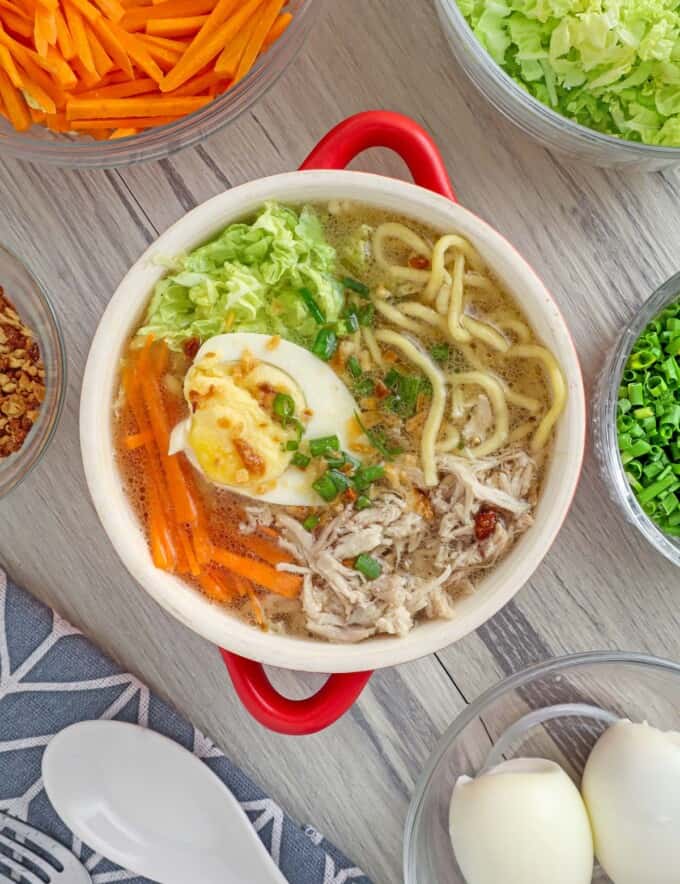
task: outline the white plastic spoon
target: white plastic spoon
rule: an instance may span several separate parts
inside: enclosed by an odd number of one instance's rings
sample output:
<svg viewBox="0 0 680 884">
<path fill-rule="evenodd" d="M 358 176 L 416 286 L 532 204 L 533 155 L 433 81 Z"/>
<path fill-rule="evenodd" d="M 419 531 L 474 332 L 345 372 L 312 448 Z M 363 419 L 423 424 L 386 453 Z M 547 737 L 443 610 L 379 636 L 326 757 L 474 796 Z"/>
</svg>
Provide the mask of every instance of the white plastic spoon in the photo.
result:
<svg viewBox="0 0 680 884">
<path fill-rule="evenodd" d="M 168 738 L 135 725 L 106 721 L 76 723 L 54 736 L 43 755 L 42 770 L 47 794 L 58 815 L 83 842 L 115 863 L 131 871 L 164 884 L 186 884 L 191 881 L 212 884 L 286 884 L 286 880 L 275 865 L 234 796 L 203 762 Z"/>
</svg>

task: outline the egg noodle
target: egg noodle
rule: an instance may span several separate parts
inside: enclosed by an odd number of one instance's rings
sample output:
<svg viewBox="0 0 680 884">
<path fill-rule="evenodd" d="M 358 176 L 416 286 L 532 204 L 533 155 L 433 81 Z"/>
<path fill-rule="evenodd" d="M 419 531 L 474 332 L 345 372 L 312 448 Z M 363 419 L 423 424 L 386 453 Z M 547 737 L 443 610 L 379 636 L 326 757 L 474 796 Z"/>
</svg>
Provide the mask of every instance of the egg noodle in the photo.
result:
<svg viewBox="0 0 680 884">
<path fill-rule="evenodd" d="M 406 333 L 427 338 L 427 326 L 437 329 L 463 356 L 471 370 L 444 376 L 430 355 L 417 343 L 401 332 L 381 330 L 363 336 L 373 360 L 378 364 L 377 344 L 388 344 L 400 350 L 432 383 L 433 395 L 420 446 L 423 470 L 429 486 L 437 483 L 436 452 L 449 452 L 461 447 L 461 432 L 457 424 L 465 410 L 459 388 L 478 388 L 486 394 L 493 412 L 494 432 L 476 446 L 462 448 L 469 458 L 491 455 L 508 442 L 517 442 L 531 435 L 530 449 L 535 453 L 544 448 L 566 403 L 567 391 L 562 372 L 555 358 L 546 347 L 530 343 L 532 335 L 527 324 L 509 314 L 491 314 L 487 323 L 465 311 L 473 302 L 470 291 L 498 292 L 498 286 L 489 276 L 482 258 L 465 238 L 457 234 L 442 235 L 432 246 L 403 223 L 387 222 L 377 226 L 372 238 L 375 263 L 393 280 L 407 282 L 413 287 L 412 298 L 397 305 L 388 302 L 385 289 L 372 300 L 379 314 Z M 543 406 L 539 400 L 513 390 L 507 381 L 492 371 L 482 348 L 493 352 L 507 362 L 514 360 L 534 360 L 542 367 L 549 381 L 552 399 L 549 409 L 537 420 L 526 421 L 510 431 L 509 406 L 525 410 L 537 418 Z M 429 262 L 430 267 L 408 266 L 391 261 L 388 252 L 388 241 L 396 241 L 399 245 Z M 452 392 L 451 424 L 445 422 L 445 403 L 449 388 Z"/>
</svg>

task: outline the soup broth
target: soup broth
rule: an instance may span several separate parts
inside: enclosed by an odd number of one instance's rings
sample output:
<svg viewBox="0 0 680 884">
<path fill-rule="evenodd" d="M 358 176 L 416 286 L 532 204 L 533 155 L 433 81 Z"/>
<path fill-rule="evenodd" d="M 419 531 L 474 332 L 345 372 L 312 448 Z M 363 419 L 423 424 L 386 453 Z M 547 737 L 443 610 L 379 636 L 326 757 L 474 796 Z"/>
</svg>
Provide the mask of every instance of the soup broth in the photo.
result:
<svg viewBox="0 0 680 884">
<path fill-rule="evenodd" d="M 422 618 L 453 617 L 458 596 L 475 591 L 475 585 L 530 528 L 555 425 L 567 396 L 561 370 L 515 301 L 469 243 L 454 231 L 442 233 L 395 214 L 353 203 L 334 201 L 308 207 L 269 205 L 178 262 L 153 293 L 143 325 L 134 333 L 122 361 L 120 390 L 114 408 L 116 451 L 126 491 L 147 536 L 154 562 L 260 628 L 336 641 L 359 641 L 375 634 L 404 635 Z"/>
</svg>

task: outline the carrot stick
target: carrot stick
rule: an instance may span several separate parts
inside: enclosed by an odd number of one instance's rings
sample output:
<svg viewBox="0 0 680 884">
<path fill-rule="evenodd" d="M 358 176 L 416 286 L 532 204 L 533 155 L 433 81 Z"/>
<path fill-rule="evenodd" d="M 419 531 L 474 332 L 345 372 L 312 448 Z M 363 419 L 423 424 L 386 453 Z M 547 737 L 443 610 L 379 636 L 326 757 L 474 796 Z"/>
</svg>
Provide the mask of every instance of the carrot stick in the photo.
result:
<svg viewBox="0 0 680 884">
<path fill-rule="evenodd" d="M 215 64 L 215 70 L 227 77 L 233 79 L 239 66 L 239 63 L 257 23 L 257 17 L 253 16 L 249 22 L 248 21 L 241 31 L 224 49 L 218 58 Z"/>
<path fill-rule="evenodd" d="M 166 72 L 173 68 L 181 56 L 181 52 L 174 50 L 155 44 L 147 42 L 148 40 L 157 39 L 141 33 L 136 36 L 146 47 L 149 54 L 163 71 Z"/>
<path fill-rule="evenodd" d="M 100 84 L 101 79 L 98 73 L 89 71 L 78 57 L 75 57 L 71 62 L 74 70 L 79 78 L 80 83 L 84 89 L 91 90 Z M 78 94 L 73 92 L 72 92 L 69 94 Z"/>
<path fill-rule="evenodd" d="M 155 6 L 143 7 L 127 11 L 120 23 L 130 32 L 142 29 L 150 19 L 159 19 L 196 16 L 210 13 L 215 5 L 214 0 L 166 0 Z"/>
<path fill-rule="evenodd" d="M 136 128 L 130 128 L 120 127 L 112 131 L 110 138 L 112 140 L 129 137 L 136 135 L 140 130 Z"/>
<path fill-rule="evenodd" d="M 101 79 L 115 68 L 115 63 L 105 50 L 101 42 L 89 24 L 84 24 L 88 42 L 90 46 L 95 67 L 97 73 Z"/>
<path fill-rule="evenodd" d="M 156 86 L 155 82 L 150 78 L 139 78 L 141 79 L 99 87 L 91 90 L 77 94 L 79 99 L 94 99 L 130 97 L 150 92 L 155 90 Z"/>
<path fill-rule="evenodd" d="M 30 23 L 31 19 L 31 15 L 27 14 L 22 8 L 9 0 L 0 0 L 0 8 L 5 9 L 19 17 L 26 19 L 26 21 Z"/>
<path fill-rule="evenodd" d="M 157 490 L 152 482 L 149 482 L 148 492 L 149 496 L 149 515 L 148 526 L 152 559 L 155 566 L 160 569 L 170 571 L 174 569 L 176 558 L 170 533 L 162 509 Z"/>
<path fill-rule="evenodd" d="M 223 603 L 229 603 L 232 599 L 232 594 L 224 581 L 216 571 L 212 570 L 208 572 L 201 572 L 198 578 L 199 584 L 207 596 L 215 601 Z"/>
<path fill-rule="evenodd" d="M 207 20 L 207 15 L 198 15 L 190 17 L 161 19 L 153 19 L 147 22 L 145 30 L 147 35 L 156 36 L 173 37 L 189 35 L 190 36 L 195 34 Z"/>
<path fill-rule="evenodd" d="M 108 117 L 121 117 L 131 118 L 135 117 L 176 116 L 185 115 L 199 109 L 209 102 L 209 97 L 184 97 L 176 98 L 165 96 L 144 97 L 96 100 L 90 99 L 72 98 L 67 101 L 67 117 L 72 120 L 93 119 L 100 119 Z"/>
<path fill-rule="evenodd" d="M 55 13 L 56 17 L 57 33 L 57 44 L 62 55 L 66 61 L 70 61 L 74 58 L 76 53 L 72 37 L 65 18 L 64 14 L 60 8 Z"/>
<path fill-rule="evenodd" d="M 22 89 L 23 82 L 15 63 L 8 49 L 4 46 L 0 44 L 0 66 L 8 76 L 14 87 L 18 89 Z"/>
<path fill-rule="evenodd" d="M 106 17 L 114 22 L 119 22 L 123 17 L 125 13 L 124 7 L 116 0 L 93 0 Z"/>
<path fill-rule="evenodd" d="M 163 79 L 163 72 L 153 59 L 145 45 L 133 34 L 128 34 L 124 29 L 110 22 L 109 27 L 113 32 L 120 44 L 131 58 L 147 76 L 152 78 L 156 83 Z"/>
<path fill-rule="evenodd" d="M 266 4 L 262 9 L 256 20 L 256 25 L 251 34 L 234 77 L 234 83 L 239 82 L 251 69 L 261 51 L 265 39 L 286 0 L 266 0 Z"/>
<path fill-rule="evenodd" d="M 155 117 L 123 118 L 80 120 L 74 120 L 69 122 L 67 129 L 72 131 L 93 132 L 100 130 L 109 130 L 134 128 L 137 129 L 145 129 L 167 125 L 174 122 L 180 118 L 176 116 L 153 116 Z"/>
<path fill-rule="evenodd" d="M 49 45 L 56 45 L 57 38 L 56 17 L 53 12 L 38 4 L 34 22 L 33 35 L 34 33 L 34 42 L 39 55 L 46 58 Z"/>
<path fill-rule="evenodd" d="M 97 73 L 90 45 L 82 17 L 79 11 L 70 3 L 65 3 L 64 8 L 67 24 L 73 40 L 75 53 L 86 69 L 92 73 Z"/>
<path fill-rule="evenodd" d="M 51 114 L 46 115 L 46 122 L 48 129 L 54 132 L 63 133 L 69 131 L 69 125 L 67 120 L 65 114 L 61 113 Z"/>
<path fill-rule="evenodd" d="M 2 18 L 9 29 L 19 36 L 29 39 L 33 36 L 33 28 L 30 22 L 15 14 L 8 11 L 3 14 Z"/>
<path fill-rule="evenodd" d="M 184 53 L 188 46 L 188 42 L 180 38 L 176 39 L 138 33 L 138 39 L 148 45 L 156 45 L 173 51 L 178 54 Z"/>
<path fill-rule="evenodd" d="M 169 446 L 169 429 L 158 380 L 154 375 L 149 365 L 148 354 L 143 351 L 137 363 L 143 400 L 147 410 L 152 431 L 165 475 L 170 496 L 172 500 L 178 522 L 195 523 L 198 518 L 195 503 L 188 493 L 184 476 L 178 454 L 171 456 L 167 454 Z"/>
<path fill-rule="evenodd" d="M 282 13 L 275 21 L 265 39 L 263 46 L 264 49 L 269 48 L 285 31 L 293 20 L 293 17 L 291 13 Z"/>
<path fill-rule="evenodd" d="M 127 450 L 135 450 L 148 444 L 153 439 L 150 430 L 129 435 L 124 438 L 124 443 Z"/>
<path fill-rule="evenodd" d="M 160 84 L 161 91 L 167 92 L 177 88 L 216 57 L 227 43 L 232 40 L 261 4 L 262 0 L 248 0 L 238 11 L 212 33 L 207 36 L 203 37 L 210 25 L 211 15 L 205 23 L 203 27 L 176 66 L 164 79 Z M 225 4 L 231 0 L 224 0 Z M 219 0 L 218 5 L 223 2 Z"/>
<path fill-rule="evenodd" d="M 221 83 L 226 84 L 228 82 L 222 75 L 211 70 L 209 70 L 199 75 L 186 82 L 182 87 L 169 94 L 176 97 L 185 96 L 193 96 L 203 94 L 211 86 Z"/>
<path fill-rule="evenodd" d="M 33 80 L 24 72 L 21 76 L 23 83 L 23 89 L 40 107 L 46 114 L 53 114 L 57 112 L 57 106 L 55 100 L 37 83 Z"/>
<path fill-rule="evenodd" d="M 291 555 L 278 545 L 255 534 L 241 534 L 239 537 L 239 543 L 265 561 L 270 564 L 277 565 L 283 562 L 290 563 L 294 561 Z"/>
<path fill-rule="evenodd" d="M 133 68 L 127 52 L 111 29 L 110 24 L 102 18 L 100 18 L 96 21 L 90 23 L 92 29 L 100 41 L 106 53 L 110 56 L 117 66 L 127 74 L 131 80 L 134 76 Z"/>
<path fill-rule="evenodd" d="M 213 561 L 238 575 L 252 580 L 259 585 L 275 593 L 286 597 L 293 598 L 298 596 L 302 581 L 298 575 L 278 571 L 270 565 L 237 554 L 223 548 L 213 547 L 212 557 Z"/>
<path fill-rule="evenodd" d="M 19 131 L 25 131 L 30 128 L 32 122 L 28 107 L 21 93 L 12 84 L 7 74 L 4 70 L 0 70 L 0 97 L 1 97 L 12 125 Z"/>
<path fill-rule="evenodd" d="M 194 40 L 192 45 L 196 44 L 216 31 L 220 26 L 224 24 L 231 15 L 237 11 L 240 0 L 218 0 L 207 20 Z"/>
<path fill-rule="evenodd" d="M 61 109 L 65 106 L 66 96 L 64 92 L 58 84 L 43 70 L 38 65 L 34 63 L 30 55 L 26 55 L 19 62 L 21 68 L 25 73 L 21 75 L 26 85 L 28 76 L 31 82 L 40 90 L 47 95 L 54 104 L 56 109 Z"/>
<path fill-rule="evenodd" d="M 182 551 L 187 563 L 188 572 L 195 576 L 200 576 L 201 569 L 197 560 L 189 537 L 184 527 L 180 526 L 178 530 L 178 536 Z"/>
</svg>

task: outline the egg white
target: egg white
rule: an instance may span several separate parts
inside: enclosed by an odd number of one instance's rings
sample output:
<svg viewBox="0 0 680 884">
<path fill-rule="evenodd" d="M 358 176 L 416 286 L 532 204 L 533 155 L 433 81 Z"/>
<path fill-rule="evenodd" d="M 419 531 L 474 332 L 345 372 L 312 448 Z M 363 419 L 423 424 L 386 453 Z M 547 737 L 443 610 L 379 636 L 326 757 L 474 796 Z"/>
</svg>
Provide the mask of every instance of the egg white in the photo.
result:
<svg viewBox="0 0 680 884">
<path fill-rule="evenodd" d="M 676 884 L 680 879 L 680 733 L 662 731 L 650 725 L 621 721 L 604 732 L 593 749 L 586 765 L 582 781 L 582 792 L 592 822 L 597 858 L 614 884 Z"/>
<path fill-rule="evenodd" d="M 311 414 L 305 425 L 304 438 L 310 439 L 337 434 L 342 449 L 348 450 L 350 424 L 358 406 L 345 385 L 329 365 L 304 348 L 283 339 L 273 340 L 271 335 L 235 332 L 216 336 L 205 342 L 195 356 L 194 366 L 213 353 L 224 363 L 237 363 L 246 351 L 259 362 L 270 364 L 286 373 L 298 387 Z M 292 506 L 321 506 L 325 503 L 311 486 L 312 478 L 309 473 L 290 465 L 277 480 L 274 486 L 260 494 L 247 487 L 214 484 L 259 501 Z M 196 469 L 205 475 L 191 446 L 189 436 L 191 421 L 190 416 L 174 428 L 171 435 L 169 454 L 183 452 Z"/>
</svg>

